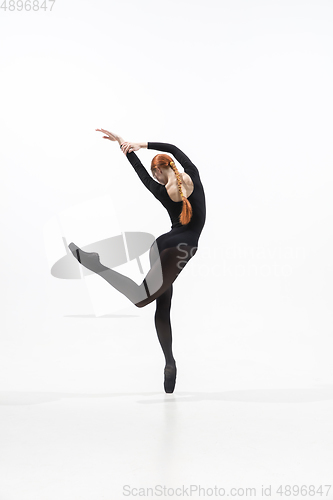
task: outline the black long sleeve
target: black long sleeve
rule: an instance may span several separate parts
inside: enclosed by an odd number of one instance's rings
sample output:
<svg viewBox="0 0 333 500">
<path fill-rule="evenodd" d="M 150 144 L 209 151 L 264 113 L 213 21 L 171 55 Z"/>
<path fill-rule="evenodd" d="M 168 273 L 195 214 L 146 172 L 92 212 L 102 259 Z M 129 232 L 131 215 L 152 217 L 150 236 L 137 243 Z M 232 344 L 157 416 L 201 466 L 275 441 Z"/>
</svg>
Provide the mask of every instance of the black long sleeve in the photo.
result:
<svg viewBox="0 0 333 500">
<path fill-rule="evenodd" d="M 147 148 L 164 152 L 170 152 L 182 166 L 184 170 L 190 177 L 195 176 L 199 176 L 199 172 L 196 166 L 192 162 L 179 148 L 174 145 L 168 143 L 152 142 L 147 142 Z"/>
<path fill-rule="evenodd" d="M 131 164 L 141 180 L 146 187 L 156 198 L 160 200 L 160 199 L 163 194 L 163 186 L 159 183 L 153 179 L 141 162 L 135 152 L 131 152 L 126 155 Z"/>
</svg>

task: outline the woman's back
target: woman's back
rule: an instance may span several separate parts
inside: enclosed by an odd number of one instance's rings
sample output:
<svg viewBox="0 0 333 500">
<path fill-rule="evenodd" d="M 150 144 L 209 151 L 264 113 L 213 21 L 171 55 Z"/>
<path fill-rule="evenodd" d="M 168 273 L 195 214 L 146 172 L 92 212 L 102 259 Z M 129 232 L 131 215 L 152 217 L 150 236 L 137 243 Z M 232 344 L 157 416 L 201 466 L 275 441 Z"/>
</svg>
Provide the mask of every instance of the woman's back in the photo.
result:
<svg viewBox="0 0 333 500">
<path fill-rule="evenodd" d="M 204 189 L 201 181 L 199 172 L 197 168 L 191 161 L 180 149 L 173 145 L 168 143 L 148 142 L 146 148 L 171 153 L 182 166 L 185 172 L 192 181 L 194 188 L 188 199 L 192 207 L 192 216 L 190 222 L 183 226 L 178 219 L 182 210 L 183 204 L 182 200 L 176 201 L 172 200 L 165 185 L 161 184 L 153 179 L 142 164 L 137 156 L 134 152 L 127 153 L 127 157 L 143 182 L 156 198 L 161 202 L 168 212 L 172 224 L 171 228 L 182 228 L 187 231 L 190 230 L 195 232 L 198 238 L 202 231 L 206 218 L 206 206 Z"/>
</svg>

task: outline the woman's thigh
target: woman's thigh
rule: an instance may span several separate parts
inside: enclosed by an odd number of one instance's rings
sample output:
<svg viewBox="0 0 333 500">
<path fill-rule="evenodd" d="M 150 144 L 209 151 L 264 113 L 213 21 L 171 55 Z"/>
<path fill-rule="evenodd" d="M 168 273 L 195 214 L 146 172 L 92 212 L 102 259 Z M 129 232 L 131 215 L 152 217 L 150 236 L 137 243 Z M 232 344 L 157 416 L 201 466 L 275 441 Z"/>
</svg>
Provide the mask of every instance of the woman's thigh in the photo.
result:
<svg viewBox="0 0 333 500">
<path fill-rule="evenodd" d="M 150 254 L 153 264 L 150 270 L 145 277 L 145 282 L 149 292 L 149 298 L 141 303 L 137 304 L 140 307 L 144 305 L 147 301 L 151 302 L 164 293 L 178 277 L 182 270 L 193 256 L 196 254 L 197 247 L 181 244 L 176 247 L 172 247 L 162 250 L 160 254 L 156 256 L 156 247 L 154 247 Z"/>
</svg>

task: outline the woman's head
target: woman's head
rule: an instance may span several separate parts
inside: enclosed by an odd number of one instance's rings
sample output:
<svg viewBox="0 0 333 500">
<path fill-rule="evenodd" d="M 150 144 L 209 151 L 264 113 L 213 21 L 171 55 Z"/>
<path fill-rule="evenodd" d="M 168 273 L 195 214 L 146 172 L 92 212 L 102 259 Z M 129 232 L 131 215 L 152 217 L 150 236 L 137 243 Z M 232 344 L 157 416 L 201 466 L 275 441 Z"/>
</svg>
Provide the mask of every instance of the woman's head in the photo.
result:
<svg viewBox="0 0 333 500">
<path fill-rule="evenodd" d="M 163 154 L 157 154 L 153 159 L 151 163 L 151 169 L 153 177 L 158 180 L 161 184 L 167 184 L 168 181 L 167 170 L 170 170 L 173 161 L 171 157 L 169 155 Z"/>
<path fill-rule="evenodd" d="M 192 207 L 190 203 L 187 198 L 183 195 L 181 181 L 180 177 L 179 172 L 173 160 L 169 155 L 165 154 L 157 154 L 153 159 L 151 163 L 151 169 L 153 177 L 157 179 L 160 183 L 165 185 L 168 180 L 167 170 L 171 169 L 174 171 L 177 181 L 179 191 L 183 201 L 182 210 L 179 219 L 182 225 L 186 225 L 190 222 L 192 215 Z"/>
</svg>

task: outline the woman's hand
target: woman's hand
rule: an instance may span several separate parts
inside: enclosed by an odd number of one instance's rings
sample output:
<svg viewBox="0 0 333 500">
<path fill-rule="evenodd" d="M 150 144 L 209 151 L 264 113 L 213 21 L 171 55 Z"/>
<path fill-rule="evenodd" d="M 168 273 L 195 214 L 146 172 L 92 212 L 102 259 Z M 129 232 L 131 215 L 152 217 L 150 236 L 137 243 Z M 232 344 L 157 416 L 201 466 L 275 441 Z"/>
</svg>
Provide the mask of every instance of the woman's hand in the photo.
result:
<svg viewBox="0 0 333 500">
<path fill-rule="evenodd" d="M 125 155 L 129 152 L 138 151 L 141 147 L 142 146 L 138 143 L 130 142 L 124 142 L 121 144 L 121 148 Z"/>
<path fill-rule="evenodd" d="M 114 133 L 112 133 L 104 129 L 95 129 L 96 131 L 100 131 L 105 134 L 107 134 L 102 138 L 108 139 L 112 141 L 117 141 L 119 144 L 120 145 L 124 142 L 122 138 L 116 134 Z"/>
<path fill-rule="evenodd" d="M 102 136 L 104 137 L 102 138 L 108 139 L 112 141 L 117 141 L 121 147 L 122 151 L 126 156 L 128 152 L 138 151 L 141 147 L 147 147 L 147 143 L 143 143 L 125 142 L 121 137 L 114 133 L 108 131 L 104 129 L 96 129 L 94 130 L 99 131 L 107 135 Z"/>
</svg>

